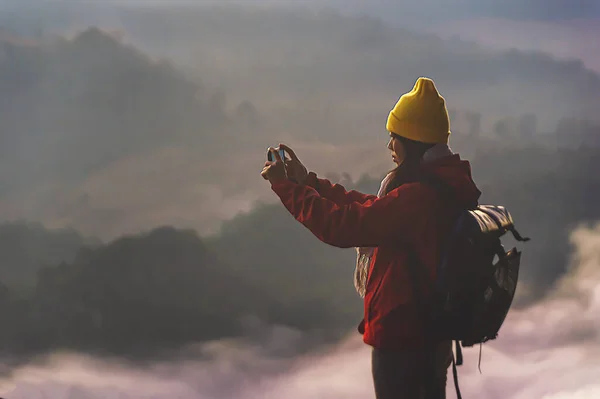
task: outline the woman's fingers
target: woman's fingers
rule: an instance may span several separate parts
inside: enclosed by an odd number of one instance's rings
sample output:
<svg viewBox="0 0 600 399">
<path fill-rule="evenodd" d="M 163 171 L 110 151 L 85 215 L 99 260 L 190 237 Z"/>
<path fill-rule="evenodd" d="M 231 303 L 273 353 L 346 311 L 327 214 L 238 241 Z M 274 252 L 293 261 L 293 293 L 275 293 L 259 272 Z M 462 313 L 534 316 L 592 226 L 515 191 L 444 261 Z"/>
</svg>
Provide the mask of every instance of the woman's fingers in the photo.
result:
<svg viewBox="0 0 600 399">
<path fill-rule="evenodd" d="M 268 176 L 267 176 L 270 165 L 264 167 L 261 173 L 261 176 L 264 178 L 262 179 L 268 180 Z"/>
<path fill-rule="evenodd" d="M 278 150 L 272 147 L 270 147 L 269 150 L 271 154 L 273 159 L 275 159 L 276 162 L 283 162 L 283 161 L 280 155 Z"/>
<path fill-rule="evenodd" d="M 291 148 L 284 144 L 279 144 L 279 148 L 285 150 L 285 152 L 289 154 L 292 161 L 293 160 L 298 161 L 298 158 L 295 153 Z"/>
</svg>

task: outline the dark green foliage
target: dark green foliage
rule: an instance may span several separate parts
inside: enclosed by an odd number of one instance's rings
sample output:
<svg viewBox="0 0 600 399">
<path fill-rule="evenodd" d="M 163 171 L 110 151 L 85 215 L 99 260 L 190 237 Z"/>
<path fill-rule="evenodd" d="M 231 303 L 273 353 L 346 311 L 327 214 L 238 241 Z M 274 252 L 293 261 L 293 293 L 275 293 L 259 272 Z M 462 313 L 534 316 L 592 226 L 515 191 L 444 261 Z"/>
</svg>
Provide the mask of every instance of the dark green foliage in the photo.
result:
<svg viewBox="0 0 600 399">
<path fill-rule="evenodd" d="M 140 236 L 122 238 L 97 249 L 81 249 L 73 263 L 65 263 L 39 270 L 36 292 L 29 304 L 35 322 L 28 331 L 31 340 L 22 348 L 74 347 L 83 349 L 104 350 L 128 353 L 146 349 L 150 346 L 164 348 L 190 341 L 216 339 L 224 336 L 239 334 L 237 319 L 251 311 L 248 298 L 258 303 L 264 302 L 260 294 L 251 290 L 239 279 L 221 267 L 206 249 L 197 235 L 191 231 L 178 231 L 168 226 Z"/>
<path fill-rule="evenodd" d="M 329 326 L 350 326 L 354 323 L 360 321 L 361 303 L 355 293 L 352 283 L 352 274 L 356 253 L 352 250 L 342 250 L 322 244 L 307 230 L 293 219 L 281 205 L 262 205 L 249 214 L 240 216 L 225 224 L 219 237 L 211 239 L 208 244 L 226 264 L 231 265 L 235 274 L 262 291 L 267 290 L 277 299 L 278 307 L 274 310 L 283 314 L 268 316 L 275 322 L 282 322 L 301 328 L 317 328 Z"/>
<path fill-rule="evenodd" d="M 10 223 L 0 225 L 0 281 L 4 282 L 10 289 L 16 289 L 20 291 L 32 289 L 37 271 L 44 266 L 53 265 L 64 261 L 71 262 L 77 250 L 84 245 L 96 245 L 100 243 L 96 240 L 83 238 L 77 231 L 67 229 L 55 230 L 48 230 L 39 224 Z"/>
</svg>

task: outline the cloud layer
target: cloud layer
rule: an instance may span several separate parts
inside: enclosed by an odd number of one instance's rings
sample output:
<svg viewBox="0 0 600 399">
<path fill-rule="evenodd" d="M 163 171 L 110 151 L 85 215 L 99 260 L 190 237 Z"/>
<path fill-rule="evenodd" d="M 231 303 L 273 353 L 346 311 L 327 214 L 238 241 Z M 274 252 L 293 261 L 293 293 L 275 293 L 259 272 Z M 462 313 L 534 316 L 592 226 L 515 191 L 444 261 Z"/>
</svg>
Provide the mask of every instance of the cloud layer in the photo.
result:
<svg viewBox="0 0 600 399">
<path fill-rule="evenodd" d="M 152 363 L 140 369 L 116 360 L 99 359 L 75 354 L 57 354 L 17 369 L 9 380 L 1 381 L 0 392 L 12 399 L 89 399 L 94 398 L 155 399 L 167 397 L 183 399 L 205 399 L 232 398 L 237 399 L 304 398 L 353 399 L 373 397 L 369 366 L 369 350 L 353 333 L 345 341 L 320 352 L 297 356 L 293 361 L 273 355 L 283 347 L 293 348 L 301 337 L 295 331 L 282 327 L 271 327 L 262 334 L 266 344 L 258 345 L 233 341 L 223 341 L 187 348 L 179 361 Z M 484 346 L 481 375 L 477 370 L 478 347 L 465 350 L 465 364 L 459 371 L 462 390 L 466 397 L 525 399 L 600 398 L 600 245 L 600 224 L 592 227 L 581 227 L 573 232 L 571 239 L 576 249 L 572 257 L 571 270 L 556 286 L 546 299 L 527 309 L 511 313 L 497 341 Z M 454 398 L 450 372 L 449 398 Z"/>
</svg>

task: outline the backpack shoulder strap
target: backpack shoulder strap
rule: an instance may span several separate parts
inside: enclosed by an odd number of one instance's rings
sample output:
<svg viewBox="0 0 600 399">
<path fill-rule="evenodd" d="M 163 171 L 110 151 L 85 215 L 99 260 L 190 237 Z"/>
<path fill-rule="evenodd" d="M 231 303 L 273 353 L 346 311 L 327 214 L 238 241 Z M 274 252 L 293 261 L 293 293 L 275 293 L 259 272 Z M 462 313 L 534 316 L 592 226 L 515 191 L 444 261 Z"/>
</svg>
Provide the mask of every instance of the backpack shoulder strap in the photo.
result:
<svg viewBox="0 0 600 399">
<path fill-rule="evenodd" d="M 423 285 L 427 284 L 427 276 L 420 264 L 418 257 L 414 250 L 409 250 L 409 267 L 412 281 L 414 286 L 413 291 L 416 300 L 422 300 L 423 297 L 422 290 Z M 417 181 L 430 186 L 436 190 L 446 201 L 446 203 L 455 204 L 457 200 L 454 188 L 437 175 L 431 174 L 422 174 Z M 454 233 L 454 227 L 447 238 L 442 242 L 441 255 L 442 260 L 437 268 L 439 273 L 443 263 L 445 263 L 446 253 L 451 240 L 451 238 Z"/>
<path fill-rule="evenodd" d="M 420 177 L 418 181 L 428 185 L 435 189 L 448 203 L 457 205 L 458 198 L 453 187 L 444 180 L 438 176 L 433 174 L 425 174 Z M 413 291 L 416 297 L 416 300 L 422 302 L 421 306 L 428 306 L 423 301 L 423 297 L 421 287 L 426 281 L 423 271 L 419 264 L 416 254 L 412 250 L 409 260 L 409 268 L 414 287 Z M 456 392 L 457 399 L 462 399 L 461 391 L 459 386 L 457 366 L 462 365 L 463 361 L 461 346 L 460 341 L 454 341 L 456 355 L 453 351 L 452 358 L 452 367 L 454 384 Z M 458 220 L 454 223 L 457 225 L 452 227 L 452 231 L 442 244 L 442 259 L 438 267 L 438 275 L 442 270 L 446 262 L 446 255 L 452 236 L 460 223 L 461 216 L 458 214 Z M 466 207 L 458 207 L 462 210 Z"/>
</svg>

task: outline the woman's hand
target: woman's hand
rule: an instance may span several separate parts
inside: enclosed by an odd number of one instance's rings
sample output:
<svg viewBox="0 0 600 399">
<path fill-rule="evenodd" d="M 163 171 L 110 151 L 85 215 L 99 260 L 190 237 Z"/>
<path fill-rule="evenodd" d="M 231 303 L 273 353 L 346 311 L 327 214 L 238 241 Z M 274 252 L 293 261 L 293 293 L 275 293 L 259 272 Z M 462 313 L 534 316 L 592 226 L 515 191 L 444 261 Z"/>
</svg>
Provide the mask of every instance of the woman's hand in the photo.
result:
<svg viewBox="0 0 600 399">
<path fill-rule="evenodd" d="M 289 154 L 290 158 L 289 160 L 285 160 L 286 171 L 289 178 L 295 180 L 298 184 L 303 184 L 306 179 L 308 175 L 308 171 L 298 158 L 293 150 L 289 147 L 283 144 L 279 144 L 279 148 L 285 150 L 285 152 Z"/>
<path fill-rule="evenodd" d="M 267 161 L 261 173 L 261 175 L 265 180 L 269 180 L 271 184 L 277 183 L 287 179 L 286 168 L 284 162 L 281 158 L 278 151 L 270 146 L 269 151 L 272 155 L 275 162 Z"/>
</svg>

